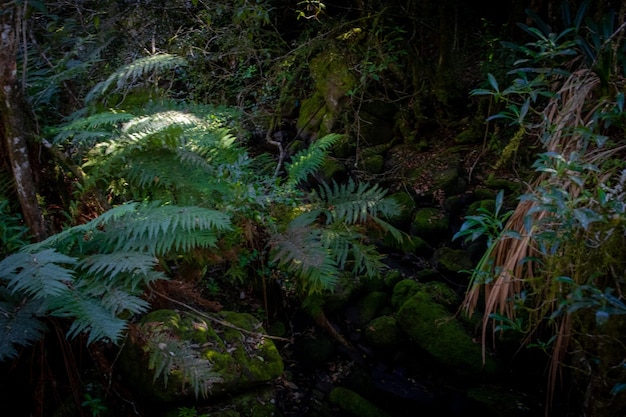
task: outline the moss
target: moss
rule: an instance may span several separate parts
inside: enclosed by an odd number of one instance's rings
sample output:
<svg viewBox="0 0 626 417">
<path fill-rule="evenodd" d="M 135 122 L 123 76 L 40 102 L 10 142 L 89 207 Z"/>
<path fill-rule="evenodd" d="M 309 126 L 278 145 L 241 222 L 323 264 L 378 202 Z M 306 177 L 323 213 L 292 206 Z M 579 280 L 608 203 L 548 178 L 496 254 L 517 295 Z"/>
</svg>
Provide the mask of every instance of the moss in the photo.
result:
<svg viewBox="0 0 626 417">
<path fill-rule="evenodd" d="M 379 174 L 383 171 L 384 165 L 384 157 L 381 155 L 373 155 L 362 158 L 359 163 L 359 168 L 371 175 Z"/>
<path fill-rule="evenodd" d="M 420 290 L 420 284 L 412 279 L 405 279 L 395 284 L 392 295 L 391 303 L 394 309 L 398 309 L 411 297 Z"/>
<path fill-rule="evenodd" d="M 434 257 L 439 271 L 444 274 L 449 274 L 457 276 L 464 275 L 470 275 L 467 271 L 471 270 L 474 266 L 469 254 L 464 249 L 455 249 L 447 247 L 441 247 L 436 250 Z"/>
<path fill-rule="evenodd" d="M 398 312 L 397 317 L 398 325 L 409 338 L 441 363 L 449 367 L 448 369 L 469 372 L 473 374 L 489 374 L 495 371 L 496 367 L 494 362 L 489 357 L 484 367 L 482 361 L 482 352 L 480 344 L 474 343 L 471 336 L 467 333 L 446 307 L 434 301 L 430 294 L 425 291 L 420 290 L 404 303 Z"/>
<path fill-rule="evenodd" d="M 224 311 L 220 312 L 220 320 L 229 323 L 233 326 L 220 326 L 216 332 L 213 322 L 205 318 L 183 313 L 177 313 L 171 310 L 159 310 L 145 316 L 142 322 L 143 326 L 138 326 L 140 337 L 135 338 L 133 343 L 129 343 L 124 350 L 122 372 L 132 378 L 142 389 L 144 395 L 157 401 L 168 402 L 183 399 L 194 394 L 182 388 L 183 384 L 178 371 L 174 370 L 170 373 L 167 389 L 161 382 L 152 384 L 153 372 L 148 367 L 149 346 L 138 343 L 152 337 L 152 332 L 157 328 L 174 338 L 191 343 L 198 358 L 209 362 L 216 378 L 210 389 L 210 395 L 237 392 L 263 382 L 267 382 L 281 375 L 284 370 L 282 359 L 271 339 L 262 337 L 263 329 L 258 327 L 258 321 L 250 314 Z M 232 327 L 251 331 L 253 333 L 246 333 Z"/>
<path fill-rule="evenodd" d="M 396 320 L 393 316 L 385 315 L 374 319 L 365 326 L 364 336 L 373 347 L 379 349 L 388 349 L 396 346 L 400 338 Z"/>
<path fill-rule="evenodd" d="M 457 305 L 459 301 L 459 297 L 455 291 L 445 283 L 436 281 L 432 281 L 422 285 L 421 290 L 422 290 L 429 294 L 432 299 L 436 302 L 441 304 L 447 307 L 451 307 Z"/>
<path fill-rule="evenodd" d="M 490 188 L 499 190 L 500 189 L 508 190 L 510 192 L 514 194 L 518 194 L 520 190 L 519 184 L 513 181 L 505 179 L 500 179 L 495 177 L 491 172 L 485 180 L 484 185 Z"/>
<path fill-rule="evenodd" d="M 473 202 L 467 207 L 466 211 L 466 215 L 474 215 L 481 213 L 477 210 L 480 208 L 493 212 L 495 208 L 495 200 L 485 199 L 486 200 L 481 200 Z"/>
<path fill-rule="evenodd" d="M 454 166 L 451 166 L 433 175 L 433 189 L 442 191 L 446 195 L 462 194 L 467 188 L 467 182 L 461 177 L 460 169 Z"/>
<path fill-rule="evenodd" d="M 343 410 L 357 417 L 390 417 L 388 413 L 373 404 L 355 392 L 343 387 L 336 387 L 330 392 L 329 397 L 330 401 L 338 406 Z"/>
<path fill-rule="evenodd" d="M 400 206 L 400 210 L 398 214 L 389 220 L 395 225 L 408 225 L 413 217 L 416 209 L 416 205 L 413 199 L 409 193 L 402 191 L 390 195 L 389 197 L 395 200 Z"/>
<path fill-rule="evenodd" d="M 434 243 L 444 240 L 449 234 L 449 220 L 440 209 L 430 207 L 420 209 L 416 212 L 412 224 L 412 230 L 415 235 L 422 238 L 430 243 Z"/>
<path fill-rule="evenodd" d="M 387 304 L 388 298 L 387 293 L 380 291 L 374 291 L 367 294 L 355 303 L 355 307 L 357 312 L 355 319 L 356 323 L 355 324 L 359 326 L 364 325 L 373 319 L 383 306 Z"/>
</svg>

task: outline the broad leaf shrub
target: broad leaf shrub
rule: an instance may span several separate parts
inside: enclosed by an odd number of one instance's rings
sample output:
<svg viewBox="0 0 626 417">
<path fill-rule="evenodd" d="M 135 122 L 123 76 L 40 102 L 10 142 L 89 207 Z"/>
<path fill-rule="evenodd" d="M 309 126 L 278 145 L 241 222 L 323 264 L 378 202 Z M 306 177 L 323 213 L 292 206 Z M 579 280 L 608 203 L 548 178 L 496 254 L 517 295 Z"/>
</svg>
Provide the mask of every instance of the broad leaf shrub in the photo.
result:
<svg viewBox="0 0 626 417">
<path fill-rule="evenodd" d="M 573 18 L 566 4 L 563 10 L 565 29 L 558 33 L 530 11 L 536 27 L 520 25 L 534 40 L 522 46 L 506 44 L 522 56 L 510 73 L 515 79 L 504 89 L 490 74 L 487 88 L 475 90 L 474 95 L 491 95 L 503 110 L 488 119 L 519 125 L 528 138 L 536 136 L 542 149 L 533 166 L 537 174 L 530 184 L 529 191 L 520 196 L 520 202 L 495 238 L 492 225 L 501 226 L 496 217 L 482 214 L 468 218 L 459 235 L 474 238 L 489 232 L 491 244 L 477 267 L 464 304 L 469 314 L 477 309 L 480 294 L 484 295 L 483 345 L 485 350 L 489 325 L 498 330 L 517 330 L 527 345 L 545 350 L 551 357 L 547 394 L 548 409 L 553 399 L 558 375 L 563 372 L 561 365 L 567 364 L 579 393 L 577 406 L 584 407 L 589 415 L 614 415 L 624 409 L 623 397 L 616 398 L 624 387 L 622 319 L 624 312 L 625 268 L 623 250 L 626 239 L 625 195 L 623 190 L 626 173 L 624 161 L 624 52 L 624 22 L 611 13 L 603 17 L 599 23 L 585 18 L 586 1 Z"/>
</svg>

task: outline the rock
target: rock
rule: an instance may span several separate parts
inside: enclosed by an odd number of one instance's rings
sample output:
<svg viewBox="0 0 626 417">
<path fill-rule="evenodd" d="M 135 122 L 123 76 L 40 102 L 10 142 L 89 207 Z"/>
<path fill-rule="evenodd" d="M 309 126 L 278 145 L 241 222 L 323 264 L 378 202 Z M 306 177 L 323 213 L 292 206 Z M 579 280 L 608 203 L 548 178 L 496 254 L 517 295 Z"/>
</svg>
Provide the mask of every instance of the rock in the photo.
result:
<svg viewBox="0 0 626 417">
<path fill-rule="evenodd" d="M 465 330 L 460 323 L 446 307 L 434 301 L 432 295 L 421 287 L 401 306 L 397 314 L 398 327 L 417 345 L 451 370 L 456 372 L 460 371 L 470 373 L 474 375 L 487 375 L 496 371 L 495 363 L 487 356 L 485 365 L 482 361 L 482 350 L 480 344 L 474 342 L 471 337 Z"/>
<path fill-rule="evenodd" d="M 434 264 L 440 273 L 451 278 L 464 277 L 462 276 L 469 277 L 469 272 L 474 266 L 469 253 L 462 249 L 455 249 L 448 247 L 440 247 L 435 252 L 433 256 Z"/>
<path fill-rule="evenodd" d="M 351 306 L 346 309 L 346 314 L 348 318 L 355 326 L 359 327 L 363 326 L 376 317 L 376 316 L 380 309 L 386 305 L 388 301 L 388 297 L 386 293 L 381 291 L 373 291 L 368 293 Z"/>
<path fill-rule="evenodd" d="M 121 374 L 127 376 L 139 391 L 139 395 L 160 402 L 170 402 L 192 399 L 200 396 L 208 398 L 224 394 L 233 395 L 274 379 L 283 373 L 284 367 L 282 359 L 271 339 L 263 336 L 265 331 L 251 314 L 226 311 L 210 316 L 167 310 L 158 310 L 147 314 L 133 330 L 120 358 Z M 164 371 L 155 380 L 155 369 Z"/>
<path fill-rule="evenodd" d="M 331 392 L 329 396 L 330 401 L 338 406 L 343 410 L 357 417 L 390 417 L 388 413 L 378 407 L 355 392 L 343 387 L 336 387 Z"/>
<path fill-rule="evenodd" d="M 449 221 L 444 212 L 437 208 L 429 207 L 417 210 L 412 223 L 412 233 L 417 236 L 423 239 L 430 244 L 436 244 L 448 238 L 450 234 L 450 230 Z"/>
<path fill-rule="evenodd" d="M 399 342 L 400 336 L 396 320 L 393 316 L 385 315 L 374 319 L 367 324 L 364 329 L 364 335 L 367 342 L 375 349 L 384 351 L 394 347 Z"/>
</svg>

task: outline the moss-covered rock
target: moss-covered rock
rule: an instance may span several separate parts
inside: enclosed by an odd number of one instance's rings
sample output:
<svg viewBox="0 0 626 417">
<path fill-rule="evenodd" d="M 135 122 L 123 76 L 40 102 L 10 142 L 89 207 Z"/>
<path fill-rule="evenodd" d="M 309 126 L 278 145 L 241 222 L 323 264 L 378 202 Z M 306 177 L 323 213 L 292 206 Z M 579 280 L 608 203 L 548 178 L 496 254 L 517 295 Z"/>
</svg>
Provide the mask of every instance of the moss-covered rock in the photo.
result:
<svg viewBox="0 0 626 417">
<path fill-rule="evenodd" d="M 262 383 L 270 381 L 282 374 L 284 369 L 282 359 L 272 340 L 262 335 L 266 333 L 254 317 L 246 313 L 222 311 L 210 321 L 209 316 L 176 312 L 171 310 L 157 310 L 145 316 L 135 329 L 121 356 L 121 373 L 131 379 L 140 391 L 139 395 L 159 402 L 170 402 L 193 398 L 200 393 L 209 396 L 238 393 Z M 183 371 L 180 366 L 172 368 L 170 372 L 153 382 L 154 370 L 168 362 L 167 356 L 177 357 L 190 368 Z"/>
<path fill-rule="evenodd" d="M 375 175 L 382 172 L 384 167 L 384 157 L 381 155 L 370 155 L 372 156 L 367 156 L 359 160 L 359 168 L 371 175 Z"/>
<path fill-rule="evenodd" d="M 409 299 L 416 293 L 421 289 L 420 284 L 414 280 L 410 279 L 404 279 L 399 282 L 394 286 L 391 301 L 392 307 L 397 310 Z"/>
<path fill-rule="evenodd" d="M 383 351 L 397 346 L 400 339 L 400 334 L 397 325 L 397 321 L 393 316 L 385 315 L 374 319 L 365 326 L 364 333 L 365 338 L 368 342 L 371 345 L 376 349 L 383 350 Z"/>
<path fill-rule="evenodd" d="M 440 247 L 435 252 L 433 256 L 435 264 L 440 273 L 452 277 L 469 276 L 469 272 L 474 266 L 469 253 L 462 249 L 456 249 L 448 247 Z"/>
<path fill-rule="evenodd" d="M 354 324 L 358 326 L 363 326 L 374 318 L 375 318 L 377 314 L 388 302 L 388 295 L 382 291 L 371 291 L 355 302 L 353 306 L 349 307 L 347 313 Z"/>
<path fill-rule="evenodd" d="M 430 243 L 433 244 L 440 242 L 450 236 L 450 231 L 449 220 L 443 211 L 437 208 L 429 207 L 417 210 L 412 223 L 412 233 Z"/>
<path fill-rule="evenodd" d="M 476 344 L 460 323 L 446 307 L 434 301 L 432 296 L 426 290 L 420 289 L 401 306 L 397 314 L 398 326 L 410 339 L 442 364 L 452 370 L 475 374 L 490 374 L 496 370 L 495 363 L 487 356 L 485 366 L 482 362 L 482 350 L 480 344 Z"/>
<path fill-rule="evenodd" d="M 433 176 L 433 189 L 437 190 L 441 190 L 444 195 L 448 196 L 463 193 L 467 187 L 467 182 L 461 175 L 461 169 L 455 166 L 451 166 L 437 172 Z"/>
<path fill-rule="evenodd" d="M 334 48 L 330 47 L 316 55 L 310 62 L 309 66 L 315 85 L 315 91 L 313 96 L 303 101 L 297 123 L 297 127 L 303 136 L 320 137 L 330 133 L 343 105 L 344 99 L 349 91 L 355 87 L 357 81 L 355 76 L 350 70 L 344 56 Z"/>
<path fill-rule="evenodd" d="M 352 390 L 342 387 L 336 387 L 330 392 L 329 397 L 330 401 L 338 406 L 343 410 L 357 417 L 390 417 L 388 413 L 381 409 Z"/>
<path fill-rule="evenodd" d="M 416 208 L 415 202 L 410 194 L 404 191 L 400 191 L 390 195 L 389 197 L 395 200 L 400 206 L 400 210 L 398 214 L 390 219 L 393 224 L 400 227 L 409 225 L 413 218 Z"/>
</svg>

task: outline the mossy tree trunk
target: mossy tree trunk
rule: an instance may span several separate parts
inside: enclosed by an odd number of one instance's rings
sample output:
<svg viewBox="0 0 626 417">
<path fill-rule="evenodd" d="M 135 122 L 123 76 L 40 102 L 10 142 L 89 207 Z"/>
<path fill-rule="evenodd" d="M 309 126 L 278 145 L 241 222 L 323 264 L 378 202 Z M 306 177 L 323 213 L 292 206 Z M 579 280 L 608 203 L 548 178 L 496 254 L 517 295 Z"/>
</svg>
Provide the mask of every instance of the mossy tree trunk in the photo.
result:
<svg viewBox="0 0 626 417">
<path fill-rule="evenodd" d="M 32 133 L 28 127 L 33 125 L 29 116 L 27 104 L 20 86 L 17 68 L 17 53 L 19 45 L 19 35 L 22 22 L 21 12 L 14 2 L 0 7 L 0 124 L 2 137 L 1 148 L 6 164 L 10 165 L 19 201 L 24 219 L 33 236 L 37 240 L 42 240 L 46 235 L 46 228 L 38 202 L 35 177 L 29 154 L 29 137 Z"/>
</svg>

